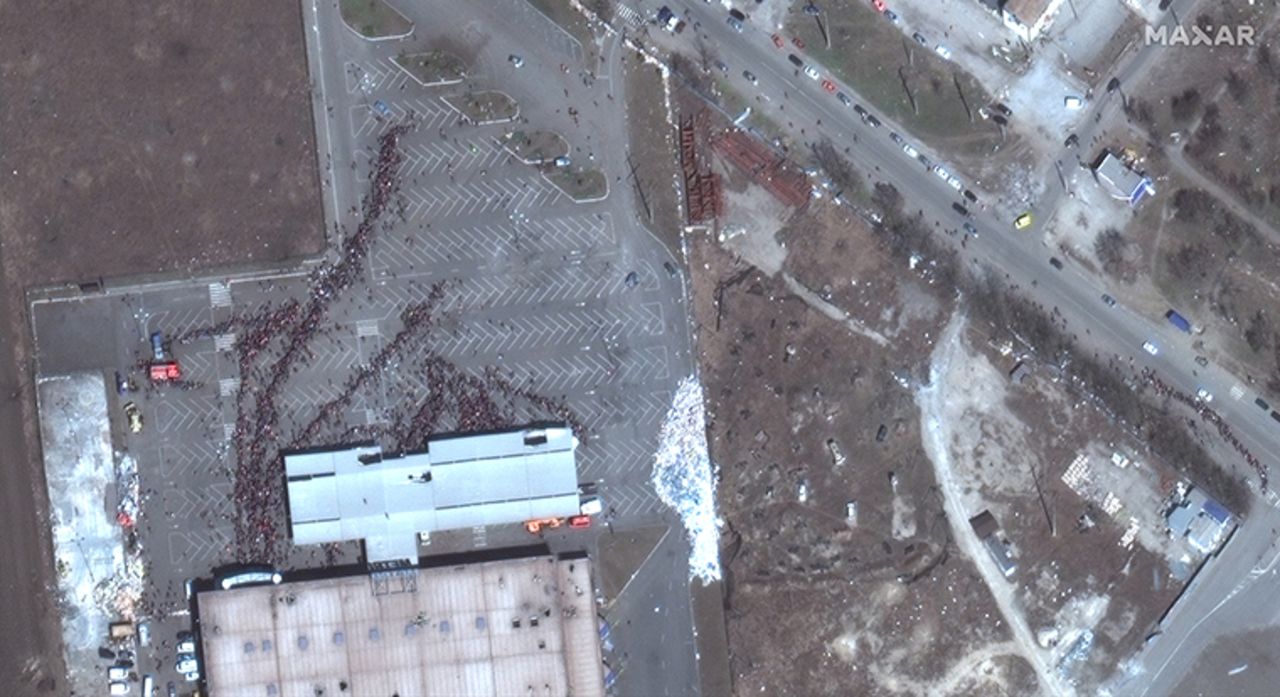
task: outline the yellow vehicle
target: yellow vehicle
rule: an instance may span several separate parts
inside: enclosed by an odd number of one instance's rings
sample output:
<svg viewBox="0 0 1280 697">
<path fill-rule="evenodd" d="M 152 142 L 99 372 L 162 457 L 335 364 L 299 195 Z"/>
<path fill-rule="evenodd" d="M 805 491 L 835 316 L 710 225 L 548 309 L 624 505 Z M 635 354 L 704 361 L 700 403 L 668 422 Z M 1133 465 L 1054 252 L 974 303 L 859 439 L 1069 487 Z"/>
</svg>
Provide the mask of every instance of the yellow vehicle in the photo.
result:
<svg viewBox="0 0 1280 697">
<path fill-rule="evenodd" d="M 123 406 L 126 416 L 129 429 L 131 433 L 140 433 L 143 429 L 143 419 L 140 410 L 134 402 L 128 402 Z"/>
<path fill-rule="evenodd" d="M 1025 212 L 1017 217 L 1014 222 L 1015 229 L 1020 230 L 1026 229 L 1028 227 L 1032 224 L 1033 220 L 1032 214 L 1029 212 Z"/>
</svg>

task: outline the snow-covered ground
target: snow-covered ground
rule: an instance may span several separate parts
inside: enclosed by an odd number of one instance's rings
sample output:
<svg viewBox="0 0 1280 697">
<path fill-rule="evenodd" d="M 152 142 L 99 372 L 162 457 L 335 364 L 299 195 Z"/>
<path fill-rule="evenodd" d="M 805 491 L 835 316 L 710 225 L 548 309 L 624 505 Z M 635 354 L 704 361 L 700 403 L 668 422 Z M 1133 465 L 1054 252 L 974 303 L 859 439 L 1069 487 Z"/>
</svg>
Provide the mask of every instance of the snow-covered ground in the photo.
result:
<svg viewBox="0 0 1280 697">
<path fill-rule="evenodd" d="M 690 576 L 707 584 L 721 579 L 719 555 L 719 523 L 715 510 L 715 471 L 708 452 L 703 394 L 696 377 L 688 376 L 680 382 L 660 432 L 659 448 L 655 456 L 652 478 L 658 497 L 680 516 L 691 545 L 689 564 Z"/>
</svg>

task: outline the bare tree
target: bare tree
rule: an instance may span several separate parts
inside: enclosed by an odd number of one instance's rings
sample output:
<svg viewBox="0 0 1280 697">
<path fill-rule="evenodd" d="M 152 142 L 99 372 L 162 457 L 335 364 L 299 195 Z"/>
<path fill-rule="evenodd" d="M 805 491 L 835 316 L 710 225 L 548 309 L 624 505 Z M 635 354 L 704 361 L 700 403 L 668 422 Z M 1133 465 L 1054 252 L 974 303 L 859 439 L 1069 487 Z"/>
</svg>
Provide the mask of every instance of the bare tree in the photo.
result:
<svg viewBox="0 0 1280 697">
<path fill-rule="evenodd" d="M 813 146 L 812 150 L 817 164 L 832 182 L 836 190 L 843 192 L 847 195 L 861 190 L 862 184 L 857 172 L 843 156 L 829 139 L 824 138 Z"/>
</svg>

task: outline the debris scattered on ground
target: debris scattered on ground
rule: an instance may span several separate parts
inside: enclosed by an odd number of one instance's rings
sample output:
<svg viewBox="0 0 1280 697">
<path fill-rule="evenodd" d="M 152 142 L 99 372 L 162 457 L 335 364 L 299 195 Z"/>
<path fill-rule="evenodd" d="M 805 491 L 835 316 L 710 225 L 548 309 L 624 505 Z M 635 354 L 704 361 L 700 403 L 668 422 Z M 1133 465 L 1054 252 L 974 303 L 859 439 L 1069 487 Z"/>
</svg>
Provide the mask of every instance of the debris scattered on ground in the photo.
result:
<svg viewBox="0 0 1280 697">
<path fill-rule="evenodd" d="M 707 450 L 705 413 L 701 386 L 694 376 L 681 380 L 660 432 L 659 448 L 654 461 L 653 482 L 659 498 L 679 514 L 689 537 L 691 548 L 689 564 L 690 574 L 707 584 L 721 578 L 719 554 L 719 530 L 715 510 L 715 496 L 713 484 L 715 469 Z"/>
</svg>

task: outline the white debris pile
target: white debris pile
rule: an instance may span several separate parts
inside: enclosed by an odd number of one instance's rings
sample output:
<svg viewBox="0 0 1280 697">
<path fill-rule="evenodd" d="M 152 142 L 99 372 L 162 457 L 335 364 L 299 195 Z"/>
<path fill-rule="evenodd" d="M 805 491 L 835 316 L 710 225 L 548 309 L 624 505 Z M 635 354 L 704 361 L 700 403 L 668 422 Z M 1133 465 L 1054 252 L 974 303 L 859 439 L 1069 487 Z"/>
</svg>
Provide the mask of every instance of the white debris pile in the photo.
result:
<svg viewBox="0 0 1280 697">
<path fill-rule="evenodd" d="M 706 438 L 705 414 L 701 387 L 691 375 L 680 382 L 660 432 L 659 448 L 654 458 L 653 483 L 658 496 L 680 516 L 690 541 L 690 575 L 708 583 L 721 579 L 719 556 L 719 529 L 715 511 L 714 468 L 709 456 Z"/>
</svg>

